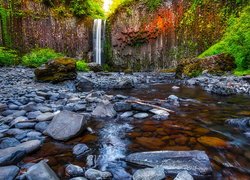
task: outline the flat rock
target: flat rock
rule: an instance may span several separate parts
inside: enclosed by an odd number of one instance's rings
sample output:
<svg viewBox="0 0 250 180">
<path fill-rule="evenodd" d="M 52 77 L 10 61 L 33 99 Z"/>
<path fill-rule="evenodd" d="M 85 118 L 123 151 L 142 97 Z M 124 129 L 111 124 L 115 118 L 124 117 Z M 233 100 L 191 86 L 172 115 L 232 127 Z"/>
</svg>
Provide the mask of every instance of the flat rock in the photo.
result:
<svg viewBox="0 0 250 180">
<path fill-rule="evenodd" d="M 9 124 L 12 126 L 16 124 L 21 122 L 25 122 L 28 121 L 28 118 L 23 116 L 21 116 L 16 118 Z"/>
<path fill-rule="evenodd" d="M 16 166 L 3 166 L 5 167 L 0 167 L 0 180 L 11 180 L 15 179 L 15 178 L 17 175 L 19 171 L 19 168 Z"/>
<path fill-rule="evenodd" d="M 69 179 L 71 180 L 88 180 L 86 178 L 82 177 L 75 177 L 73 178 Z"/>
<path fill-rule="evenodd" d="M 36 150 L 40 147 L 41 143 L 39 140 L 32 140 L 20 144 L 14 147 L 10 147 L 5 149 L 1 149 L 0 152 L 0 165 L 9 165 L 14 164 L 18 162 L 27 154 L 32 152 Z"/>
<path fill-rule="evenodd" d="M 1 142 L 0 145 L 0 149 L 4 149 L 9 147 L 13 147 L 21 143 L 15 138 L 11 138 L 7 137 L 8 138 L 4 138 Z"/>
<path fill-rule="evenodd" d="M 144 119 L 148 117 L 150 115 L 146 113 L 138 113 L 133 116 L 133 117 L 137 119 Z"/>
<path fill-rule="evenodd" d="M 82 132 L 87 121 L 84 115 L 79 114 L 68 111 L 62 111 L 54 117 L 52 121 L 49 125 L 44 132 L 44 134 L 48 135 L 57 140 L 67 141 L 68 140 L 76 136 Z"/>
<path fill-rule="evenodd" d="M 149 168 L 141 169 L 136 171 L 133 176 L 133 180 L 163 180 L 165 177 L 164 168 L 163 168 L 159 166 L 154 168 Z"/>
<path fill-rule="evenodd" d="M 124 102 L 118 102 L 114 104 L 114 107 L 115 111 L 119 112 L 130 111 L 132 108 L 131 104 Z"/>
<path fill-rule="evenodd" d="M 133 112 L 131 111 L 127 111 L 129 112 L 125 112 L 122 114 L 120 116 L 121 119 L 125 119 L 133 116 Z"/>
<path fill-rule="evenodd" d="M 54 113 L 48 112 L 46 113 L 41 114 L 35 118 L 37 119 L 35 120 L 40 121 L 48 121 L 52 120 L 55 115 Z"/>
<path fill-rule="evenodd" d="M 117 115 L 116 110 L 115 112 L 113 105 L 109 102 L 111 101 L 105 100 L 104 100 L 100 102 L 97 106 L 92 113 L 93 116 L 99 118 L 113 118 Z"/>
<path fill-rule="evenodd" d="M 150 112 L 156 115 L 168 117 L 170 114 L 166 111 L 158 109 L 151 109 Z"/>
<path fill-rule="evenodd" d="M 85 173 L 85 177 L 90 180 L 105 179 L 110 179 L 112 176 L 113 175 L 109 172 L 105 172 L 94 169 L 88 169 Z"/>
<path fill-rule="evenodd" d="M 178 174 L 179 172 L 187 170 L 190 174 L 199 177 L 209 176 L 212 174 L 212 170 L 211 165 L 209 159 L 207 155 L 204 151 L 152 151 L 154 152 L 149 152 L 133 153 L 126 157 L 126 161 L 132 163 L 139 165 L 147 166 L 152 167 L 161 166 L 170 174 Z"/>
<path fill-rule="evenodd" d="M 25 175 L 25 177 L 29 180 L 59 180 L 59 179 L 53 170 L 48 166 L 46 162 L 42 161 L 40 161 L 40 162 L 30 167 Z"/>
</svg>

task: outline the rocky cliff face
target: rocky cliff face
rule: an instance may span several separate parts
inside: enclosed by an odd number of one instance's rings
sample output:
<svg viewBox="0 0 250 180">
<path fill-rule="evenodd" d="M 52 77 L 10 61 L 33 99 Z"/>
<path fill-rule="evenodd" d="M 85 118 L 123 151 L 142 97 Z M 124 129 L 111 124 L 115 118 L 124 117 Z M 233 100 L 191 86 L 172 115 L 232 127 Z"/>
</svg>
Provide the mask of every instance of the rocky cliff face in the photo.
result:
<svg viewBox="0 0 250 180">
<path fill-rule="evenodd" d="M 125 7 L 118 9 L 116 13 L 110 17 L 110 28 L 108 33 L 111 38 L 110 47 L 111 45 L 112 53 L 110 50 L 110 61 L 121 69 L 142 70 L 154 70 L 175 67 L 178 59 L 194 57 L 198 55 L 209 47 L 222 37 L 224 31 L 226 26 L 226 21 L 235 8 L 237 8 L 241 5 L 233 1 L 229 2 L 225 1 L 213 1 L 202 0 L 198 1 L 182 0 L 165 0 L 162 5 L 154 11 L 150 11 L 146 4 L 140 1 L 134 2 Z"/>
<path fill-rule="evenodd" d="M 54 49 L 59 52 L 63 52 L 64 54 L 69 56 L 74 57 L 89 59 L 88 55 L 91 50 L 92 20 L 83 19 L 77 18 L 73 16 L 68 14 L 64 14 L 64 11 L 60 16 L 60 9 L 52 11 L 51 8 L 38 1 L 26 0 L 15 4 L 12 8 L 12 15 L 8 23 L 8 31 L 10 32 L 10 36 L 12 47 L 21 51 L 22 52 L 26 52 L 33 48 L 38 47 L 48 47 Z"/>
</svg>

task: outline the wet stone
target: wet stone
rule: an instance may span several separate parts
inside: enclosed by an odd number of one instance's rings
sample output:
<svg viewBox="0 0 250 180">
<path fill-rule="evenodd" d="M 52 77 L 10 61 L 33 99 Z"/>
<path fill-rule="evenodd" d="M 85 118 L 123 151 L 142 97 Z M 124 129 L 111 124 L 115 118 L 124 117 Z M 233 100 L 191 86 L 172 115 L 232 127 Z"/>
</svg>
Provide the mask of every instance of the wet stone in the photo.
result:
<svg viewBox="0 0 250 180">
<path fill-rule="evenodd" d="M 19 171 L 19 168 L 16 166 L 2 166 L 4 167 L 0 167 L 0 179 L 3 180 L 11 180 L 16 179 L 14 178 L 18 175 Z"/>
<path fill-rule="evenodd" d="M 130 104 L 125 102 L 118 102 L 114 104 L 114 107 L 115 111 L 119 112 L 130 111 L 132 108 Z"/>
<path fill-rule="evenodd" d="M 43 180 L 47 179 L 52 180 L 59 180 L 59 179 L 53 170 L 48 166 L 46 162 L 42 161 L 40 161 L 40 162 L 30 167 L 25 175 L 26 178 L 30 180 Z"/>
<path fill-rule="evenodd" d="M 35 130 L 36 130 L 42 133 L 45 131 L 49 124 L 48 122 L 40 122 L 35 125 Z"/>
<path fill-rule="evenodd" d="M 35 112 L 31 112 L 27 113 L 28 120 L 29 119 L 36 119 L 39 115 L 43 114 L 39 111 L 33 111 Z"/>
<path fill-rule="evenodd" d="M 130 155 L 126 157 L 126 161 L 134 164 L 147 166 L 151 167 L 162 166 L 168 173 L 173 174 L 177 174 L 182 171 L 186 170 L 192 175 L 199 177 L 204 177 L 209 176 L 212 174 L 212 170 L 210 162 L 208 157 L 205 152 L 201 151 L 153 151 L 151 152 L 146 152 L 130 154 Z"/>
<path fill-rule="evenodd" d="M 17 145 L 21 143 L 15 138 L 11 138 L 7 137 L 7 138 L 2 139 L 0 145 L 0 149 L 5 149 L 5 148 L 17 146 Z"/>
<path fill-rule="evenodd" d="M 194 178 L 187 172 L 189 171 L 183 171 L 179 173 L 178 174 L 175 178 L 174 180 L 193 180 Z"/>
<path fill-rule="evenodd" d="M 27 129 L 34 128 L 36 124 L 35 122 L 23 122 L 15 124 L 15 128 L 23 129 Z"/>
<path fill-rule="evenodd" d="M 38 121 L 47 121 L 52 120 L 55 115 L 54 113 L 48 112 L 46 113 L 44 113 L 37 116 L 36 119 Z"/>
<path fill-rule="evenodd" d="M 150 115 L 146 113 L 138 113 L 133 116 L 133 117 L 137 119 L 144 119 L 148 117 Z"/>
<path fill-rule="evenodd" d="M 149 168 L 138 170 L 134 173 L 133 178 L 133 180 L 161 180 L 165 178 L 164 168 L 160 167 L 162 166 L 158 166 L 154 168 Z"/>
<path fill-rule="evenodd" d="M 198 141 L 199 142 L 204 145 L 207 146 L 218 148 L 225 148 L 229 147 L 229 144 L 225 141 L 219 138 L 215 137 L 205 136 L 203 136 L 197 139 Z"/>
<path fill-rule="evenodd" d="M 120 116 L 121 119 L 125 119 L 133 116 L 133 112 L 131 111 L 127 111 L 129 112 L 125 112 L 122 114 Z"/>
<path fill-rule="evenodd" d="M 105 179 L 110 179 L 112 176 L 113 175 L 109 172 L 105 172 L 94 169 L 88 169 L 85 173 L 85 177 L 90 180 Z"/>
<path fill-rule="evenodd" d="M 85 175 L 84 174 L 84 172 L 83 168 L 80 167 L 72 164 L 68 165 L 65 169 L 66 173 L 72 177 L 81 176 Z"/>
<path fill-rule="evenodd" d="M 73 149 L 73 154 L 77 156 L 79 156 L 85 154 L 89 149 L 87 145 L 85 144 L 78 144 L 74 146 Z"/>
</svg>

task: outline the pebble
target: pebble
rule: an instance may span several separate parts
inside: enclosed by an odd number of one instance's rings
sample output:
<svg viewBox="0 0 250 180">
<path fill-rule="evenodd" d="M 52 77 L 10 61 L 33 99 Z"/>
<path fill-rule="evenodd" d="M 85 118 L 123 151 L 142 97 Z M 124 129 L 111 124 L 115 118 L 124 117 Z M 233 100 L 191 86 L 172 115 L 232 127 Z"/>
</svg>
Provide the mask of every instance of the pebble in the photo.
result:
<svg viewBox="0 0 250 180">
<path fill-rule="evenodd" d="M 133 116 L 133 117 L 137 119 L 144 119 L 150 116 L 148 115 L 150 114 L 144 113 L 138 113 Z"/>
</svg>

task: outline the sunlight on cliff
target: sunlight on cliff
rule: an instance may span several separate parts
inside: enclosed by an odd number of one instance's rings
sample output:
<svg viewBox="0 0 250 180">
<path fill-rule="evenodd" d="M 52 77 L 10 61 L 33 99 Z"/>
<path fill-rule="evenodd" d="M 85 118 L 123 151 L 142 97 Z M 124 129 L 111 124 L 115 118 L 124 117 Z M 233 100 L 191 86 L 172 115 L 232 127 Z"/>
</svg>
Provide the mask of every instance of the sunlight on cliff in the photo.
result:
<svg viewBox="0 0 250 180">
<path fill-rule="evenodd" d="M 113 0 L 104 0 L 103 5 L 103 9 L 105 13 L 107 13 L 111 10 L 110 9 L 113 2 Z"/>
</svg>

